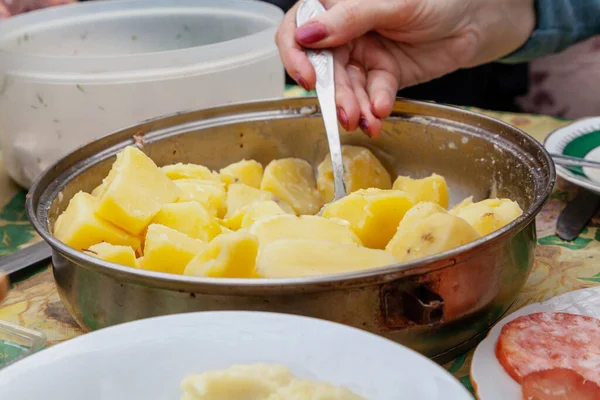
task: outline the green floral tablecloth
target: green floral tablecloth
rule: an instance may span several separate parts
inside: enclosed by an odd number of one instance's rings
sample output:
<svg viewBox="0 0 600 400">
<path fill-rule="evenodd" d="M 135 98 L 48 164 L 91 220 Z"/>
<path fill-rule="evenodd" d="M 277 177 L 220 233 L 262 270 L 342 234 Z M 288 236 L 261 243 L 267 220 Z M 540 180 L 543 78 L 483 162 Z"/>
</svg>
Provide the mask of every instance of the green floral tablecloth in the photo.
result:
<svg viewBox="0 0 600 400">
<path fill-rule="evenodd" d="M 575 195 L 577 189 L 559 180 L 551 199 L 537 218 L 539 245 L 536 251 L 536 259 L 533 271 L 526 285 L 513 306 L 514 310 L 530 303 L 542 301 L 559 294 L 600 284 L 600 219 L 595 218 L 577 240 L 563 243 L 554 233 L 556 220 L 565 203 Z M 26 271 L 15 276 L 7 299 L 0 306 L 0 319 L 43 332 L 51 345 L 70 339 L 83 333 L 60 302 L 49 267 Z M 24 210 L 25 192 L 10 181 L 0 159 L 0 257 L 39 240 L 27 220 Z M 476 110 L 501 119 L 522 129 L 540 141 L 551 131 L 566 124 L 566 121 L 540 116 L 491 112 Z M 470 390 L 469 369 L 472 352 L 461 356 L 445 366 Z M 285 94 L 291 96 L 304 95 L 303 90 L 289 87 Z"/>
</svg>

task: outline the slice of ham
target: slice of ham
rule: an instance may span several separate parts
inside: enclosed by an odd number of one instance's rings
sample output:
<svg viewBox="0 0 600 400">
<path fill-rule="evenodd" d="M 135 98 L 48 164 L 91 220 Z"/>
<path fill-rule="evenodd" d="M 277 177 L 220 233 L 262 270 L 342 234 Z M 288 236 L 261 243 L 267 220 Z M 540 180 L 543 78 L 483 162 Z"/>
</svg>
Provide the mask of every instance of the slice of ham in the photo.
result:
<svg viewBox="0 0 600 400">
<path fill-rule="evenodd" d="M 589 381 L 600 384 L 600 320 L 590 317 L 565 313 L 536 313 L 520 317 L 506 324 L 502 330 L 496 346 L 496 356 L 507 373 L 520 384 L 524 377 L 534 372 L 558 368 L 563 368 L 575 371 Z"/>
<path fill-rule="evenodd" d="M 582 376 L 572 370 L 560 368 L 534 372 L 526 376 L 522 380 L 522 388 L 523 400 L 600 400 L 600 386 L 593 382 L 585 380 Z"/>
</svg>

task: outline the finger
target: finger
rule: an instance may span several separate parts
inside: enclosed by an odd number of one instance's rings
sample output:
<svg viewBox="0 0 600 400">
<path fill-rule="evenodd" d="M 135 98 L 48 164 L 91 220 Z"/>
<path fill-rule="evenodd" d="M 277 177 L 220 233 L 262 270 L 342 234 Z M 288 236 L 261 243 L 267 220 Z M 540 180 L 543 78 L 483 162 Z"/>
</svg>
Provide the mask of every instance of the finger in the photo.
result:
<svg viewBox="0 0 600 400">
<path fill-rule="evenodd" d="M 346 0 L 334 3 L 332 7 L 318 17 L 310 20 L 306 23 L 297 29 L 295 36 L 297 41 L 305 46 L 315 48 L 324 48 L 340 46 L 374 29 L 378 23 L 390 15 L 391 11 L 389 2 L 379 2 L 360 0 Z"/>
<path fill-rule="evenodd" d="M 286 13 L 278 30 L 275 37 L 275 41 L 285 68 L 289 75 L 301 86 L 307 91 L 315 88 L 316 78 L 314 70 L 304 50 L 295 38 L 296 26 L 295 16 L 299 3 Z"/>
<path fill-rule="evenodd" d="M 342 126 L 348 131 L 353 131 L 357 129 L 360 115 L 360 110 L 358 102 L 354 93 L 354 90 L 346 69 L 349 57 L 349 49 L 345 47 L 341 47 L 334 50 L 334 69 L 335 81 L 336 103 L 338 110 L 338 118 Z"/>
<path fill-rule="evenodd" d="M 1 2 L 0 3 L 0 20 L 5 19 L 11 16 L 11 14 L 6 6 Z"/>
<path fill-rule="evenodd" d="M 359 126 L 363 131 L 366 134 L 371 137 L 376 137 L 381 130 L 382 124 L 381 120 L 374 116 L 371 109 L 371 103 L 368 95 L 366 91 L 366 86 L 367 82 L 366 73 L 361 67 L 354 64 L 349 64 L 347 68 L 347 72 L 352 84 L 355 96 L 357 98 L 360 110 Z"/>
<path fill-rule="evenodd" d="M 396 79 L 390 72 L 383 70 L 372 70 L 368 72 L 366 88 L 367 93 L 370 99 L 372 113 L 373 113 L 375 117 L 382 119 L 386 118 L 391 114 L 396 96 L 398 84 Z"/>
</svg>

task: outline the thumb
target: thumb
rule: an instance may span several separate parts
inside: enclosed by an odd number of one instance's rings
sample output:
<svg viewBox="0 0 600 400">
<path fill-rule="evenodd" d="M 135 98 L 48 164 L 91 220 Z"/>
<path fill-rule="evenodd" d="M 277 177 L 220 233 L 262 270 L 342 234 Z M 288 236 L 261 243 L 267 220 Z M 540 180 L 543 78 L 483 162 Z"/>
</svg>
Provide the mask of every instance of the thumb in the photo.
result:
<svg viewBox="0 0 600 400">
<path fill-rule="evenodd" d="M 337 2 L 323 14 L 310 20 L 296 30 L 295 36 L 297 41 L 304 46 L 314 48 L 324 48 L 340 46 L 374 29 L 382 16 L 383 12 L 380 2 L 365 0 L 343 0 Z"/>
</svg>

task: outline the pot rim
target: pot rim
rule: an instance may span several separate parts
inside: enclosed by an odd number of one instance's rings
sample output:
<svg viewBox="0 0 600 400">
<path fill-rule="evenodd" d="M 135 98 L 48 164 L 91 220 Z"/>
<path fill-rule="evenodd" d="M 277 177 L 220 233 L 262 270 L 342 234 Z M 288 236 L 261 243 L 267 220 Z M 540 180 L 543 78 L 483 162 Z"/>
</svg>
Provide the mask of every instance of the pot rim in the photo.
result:
<svg viewBox="0 0 600 400">
<path fill-rule="evenodd" d="M 464 245 L 445 252 L 403 263 L 398 263 L 378 268 L 347 273 L 297 278 L 267 278 L 255 279 L 194 277 L 132 268 L 98 259 L 68 246 L 58 240 L 49 232 L 47 215 L 41 219 L 37 217 L 40 210 L 39 199 L 49 186 L 59 178 L 63 172 L 85 159 L 77 155 L 86 149 L 102 149 L 97 154 L 107 152 L 112 154 L 125 145 L 123 139 L 100 147 L 100 142 L 131 132 L 143 131 L 142 127 L 164 120 L 200 113 L 210 114 L 204 122 L 230 115 L 228 111 L 241 107 L 247 108 L 233 114 L 240 115 L 253 113 L 255 109 L 289 109 L 302 111 L 303 107 L 313 108 L 316 104 L 316 97 L 296 97 L 244 102 L 198 110 L 180 112 L 147 120 L 133 126 L 119 130 L 76 149 L 48 168 L 36 179 L 26 198 L 26 213 L 36 231 L 53 249 L 54 255 L 59 254 L 78 265 L 120 279 L 157 288 L 178 290 L 183 292 L 222 293 L 224 289 L 242 294 L 278 291 L 284 293 L 329 290 L 336 287 L 349 287 L 385 283 L 406 276 L 417 275 L 425 270 L 432 271 L 451 266 L 470 258 L 508 237 L 520 232 L 533 222 L 552 192 L 556 179 L 556 173 L 551 157 L 542 144 L 521 130 L 498 119 L 450 105 L 396 98 L 396 105 L 403 103 L 424 106 L 430 109 L 462 113 L 481 120 L 492 122 L 516 134 L 544 156 L 544 160 L 539 160 L 548 167 L 542 174 L 545 182 L 542 192 L 535 195 L 535 200 L 521 216 L 499 230 Z"/>
</svg>

